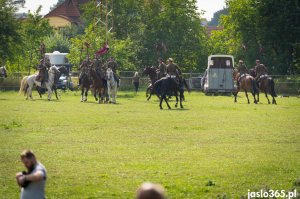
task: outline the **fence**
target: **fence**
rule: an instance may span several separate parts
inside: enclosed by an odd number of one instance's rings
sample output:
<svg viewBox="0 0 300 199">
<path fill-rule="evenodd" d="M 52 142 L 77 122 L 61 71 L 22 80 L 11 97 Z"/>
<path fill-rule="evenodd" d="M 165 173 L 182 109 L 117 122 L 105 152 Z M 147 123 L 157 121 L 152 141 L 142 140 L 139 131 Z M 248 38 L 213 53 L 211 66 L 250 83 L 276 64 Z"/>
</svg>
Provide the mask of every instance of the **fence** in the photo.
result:
<svg viewBox="0 0 300 199">
<path fill-rule="evenodd" d="M 276 75 L 272 75 L 275 81 L 275 89 L 277 93 L 284 94 L 298 94 L 300 87 L 300 76 Z M 23 77 L 27 75 L 27 73 L 11 73 L 8 78 L 0 78 L 0 90 L 18 90 L 19 88 L 20 82 Z M 201 83 L 202 73 L 183 73 L 184 79 L 185 77 L 189 85 L 192 90 L 201 90 Z M 133 87 L 132 82 L 132 78 L 135 72 L 136 71 L 122 71 L 119 73 L 121 78 L 120 85 L 120 89 L 123 90 L 132 89 Z M 70 73 L 72 84 L 77 85 L 78 83 L 78 72 L 72 72 Z M 143 89 L 148 86 L 150 81 L 147 77 L 142 77 L 140 80 L 140 85 Z"/>
</svg>

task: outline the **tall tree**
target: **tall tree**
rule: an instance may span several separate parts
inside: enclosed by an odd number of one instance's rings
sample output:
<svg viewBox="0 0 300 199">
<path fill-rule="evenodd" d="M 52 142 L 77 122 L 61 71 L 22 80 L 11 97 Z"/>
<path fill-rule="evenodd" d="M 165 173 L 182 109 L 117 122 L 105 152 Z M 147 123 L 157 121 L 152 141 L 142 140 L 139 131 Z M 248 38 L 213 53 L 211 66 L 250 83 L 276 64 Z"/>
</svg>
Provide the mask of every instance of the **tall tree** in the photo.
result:
<svg viewBox="0 0 300 199">
<path fill-rule="evenodd" d="M 3 61 L 8 59 L 9 60 L 13 60 L 14 58 L 14 53 L 20 45 L 21 41 L 21 36 L 19 32 L 19 28 L 20 26 L 19 22 L 15 19 L 14 14 L 15 8 L 11 6 L 7 0 L 0 0 L 0 44 L 1 42 L 0 49 L 0 59 Z"/>
</svg>

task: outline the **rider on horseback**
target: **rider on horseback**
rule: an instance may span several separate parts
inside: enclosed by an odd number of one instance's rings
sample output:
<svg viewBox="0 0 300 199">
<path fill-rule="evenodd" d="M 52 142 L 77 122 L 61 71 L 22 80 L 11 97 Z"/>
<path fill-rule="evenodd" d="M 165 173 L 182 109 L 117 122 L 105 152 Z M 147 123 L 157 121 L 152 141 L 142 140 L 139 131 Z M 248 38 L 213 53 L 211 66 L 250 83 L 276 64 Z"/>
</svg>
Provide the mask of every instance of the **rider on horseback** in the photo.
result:
<svg viewBox="0 0 300 199">
<path fill-rule="evenodd" d="M 255 79 L 257 83 L 258 87 L 259 86 L 260 80 L 265 77 L 267 77 L 267 76 L 268 71 L 265 65 L 264 64 L 260 64 L 260 60 L 256 60 L 256 64 L 257 64 L 255 67 L 255 71 L 256 75 Z"/>
<path fill-rule="evenodd" d="M 36 81 L 40 81 L 41 82 L 41 86 L 43 86 L 45 82 L 47 82 L 49 77 L 48 72 L 48 71 L 51 66 L 50 62 L 49 61 L 45 59 L 41 59 L 40 62 L 40 63 L 37 68 L 39 71 L 37 78 L 36 76 Z"/>
<path fill-rule="evenodd" d="M 171 78 L 176 81 L 176 82 L 179 86 L 179 88 L 183 88 L 184 84 L 183 86 L 182 72 L 181 70 L 177 65 L 177 63 L 176 65 L 171 57 L 170 59 L 169 57 L 168 62 L 169 63 L 166 68 L 167 76 Z"/>
<path fill-rule="evenodd" d="M 83 76 L 86 75 L 88 76 L 89 62 L 88 60 L 84 60 L 80 66 L 79 67 L 80 72 L 79 79 L 79 84 L 77 85 L 81 85 L 81 81 Z"/>
<path fill-rule="evenodd" d="M 244 60 L 239 60 L 239 65 L 237 69 L 237 70 L 240 74 L 240 75 L 237 81 L 237 85 L 239 88 L 240 84 L 240 80 L 248 74 L 248 70 L 246 66 L 243 61 Z"/>
<path fill-rule="evenodd" d="M 117 84 L 118 88 L 119 86 L 119 79 L 120 79 L 117 74 L 116 71 L 118 67 L 118 65 L 114 59 L 113 57 L 110 57 L 107 63 L 107 68 L 111 68 L 113 72 L 115 80 L 116 80 Z"/>
<path fill-rule="evenodd" d="M 95 59 L 93 61 L 91 66 L 94 67 L 97 74 L 97 75 L 103 79 L 104 77 L 104 73 L 103 73 L 101 68 L 102 64 L 100 59 L 99 61 L 99 57 L 96 55 L 95 54 Z"/>
<path fill-rule="evenodd" d="M 158 62 L 159 62 L 158 70 L 157 71 L 157 75 L 158 77 L 156 78 L 160 79 L 165 76 L 166 72 L 166 65 L 163 60 L 162 58 L 159 58 Z"/>
</svg>

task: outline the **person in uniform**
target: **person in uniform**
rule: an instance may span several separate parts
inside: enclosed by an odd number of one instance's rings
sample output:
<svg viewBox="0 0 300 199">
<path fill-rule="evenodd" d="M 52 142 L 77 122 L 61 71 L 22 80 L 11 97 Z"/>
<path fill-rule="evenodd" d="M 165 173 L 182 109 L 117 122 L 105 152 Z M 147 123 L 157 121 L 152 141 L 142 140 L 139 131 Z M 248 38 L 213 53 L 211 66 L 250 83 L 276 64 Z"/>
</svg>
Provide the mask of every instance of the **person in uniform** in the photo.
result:
<svg viewBox="0 0 300 199">
<path fill-rule="evenodd" d="M 43 86 L 46 81 L 48 81 L 48 70 L 46 65 L 45 64 L 44 59 L 41 59 L 39 64 L 37 68 L 39 72 L 37 78 L 36 76 L 36 81 L 40 81 L 41 82 L 41 86 Z"/>
<path fill-rule="evenodd" d="M 239 88 L 241 78 L 245 76 L 247 73 L 248 75 L 248 70 L 246 66 L 243 61 L 244 60 L 239 60 L 239 66 L 238 64 L 237 70 L 240 74 L 240 75 L 237 81 L 237 85 Z"/>
<path fill-rule="evenodd" d="M 157 70 L 158 74 L 158 79 L 160 79 L 165 76 L 166 72 L 166 65 L 161 57 L 158 61 L 159 62 L 158 71 Z"/>
<path fill-rule="evenodd" d="M 81 84 L 82 78 L 84 74 L 88 75 L 88 72 L 89 64 L 88 60 L 84 60 L 80 66 L 79 67 L 80 73 L 79 78 L 79 82 L 78 86 L 82 85 Z"/>
<path fill-rule="evenodd" d="M 169 58 L 168 61 L 169 64 L 167 65 L 166 70 L 167 74 L 170 76 L 177 76 L 181 75 L 181 69 L 176 65 L 178 64 L 175 64 L 172 58 Z"/>
<path fill-rule="evenodd" d="M 117 86 L 119 87 L 119 78 L 117 74 L 117 71 L 118 65 L 114 59 L 113 57 L 110 57 L 107 64 L 107 67 L 112 69 L 113 73 L 114 73 L 114 77 L 117 82 Z"/>
<path fill-rule="evenodd" d="M 265 65 L 263 64 L 259 64 L 259 65 L 255 67 L 256 77 L 256 79 L 255 77 L 258 87 L 259 85 L 259 81 L 260 83 L 261 76 L 266 75 L 267 75 L 268 71 Z"/>
<path fill-rule="evenodd" d="M 99 57 L 96 55 L 95 54 L 95 58 L 92 63 L 92 67 L 94 67 L 96 71 L 97 75 L 103 79 L 104 77 L 104 73 L 103 73 L 101 68 L 102 64 L 100 59 L 99 61 Z"/>
</svg>

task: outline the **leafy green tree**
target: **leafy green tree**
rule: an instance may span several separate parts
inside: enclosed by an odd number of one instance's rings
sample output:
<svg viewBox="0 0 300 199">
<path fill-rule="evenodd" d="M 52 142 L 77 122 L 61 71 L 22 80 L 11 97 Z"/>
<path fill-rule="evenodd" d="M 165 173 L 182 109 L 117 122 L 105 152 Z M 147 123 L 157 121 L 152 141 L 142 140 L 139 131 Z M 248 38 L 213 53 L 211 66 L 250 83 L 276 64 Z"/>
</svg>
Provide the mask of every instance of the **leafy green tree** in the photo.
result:
<svg viewBox="0 0 300 199">
<path fill-rule="evenodd" d="M 59 51 L 64 53 L 68 53 L 70 49 L 70 42 L 68 38 L 61 33 L 57 32 L 55 32 L 55 33 L 45 38 L 44 41 L 45 45 L 47 49 L 47 52 Z"/>
<path fill-rule="evenodd" d="M 40 58 L 39 49 L 40 44 L 42 43 L 45 37 L 50 35 L 51 34 L 53 30 L 51 26 L 49 24 L 48 20 L 44 19 L 40 14 L 41 8 L 40 6 L 35 13 L 29 13 L 27 18 L 22 25 L 23 31 L 22 29 L 23 37 L 23 43 L 22 50 L 21 54 L 25 55 L 28 60 L 27 64 L 29 64 L 28 71 L 28 73 L 30 73 L 31 67 L 36 66 Z"/>
<path fill-rule="evenodd" d="M 19 32 L 19 28 L 20 26 L 19 22 L 15 19 L 14 14 L 15 10 L 14 7 L 10 6 L 7 0 L 0 0 L 0 44 L 1 42 L 0 49 L 0 54 L 2 62 L 6 60 L 12 60 L 14 59 L 14 55 L 20 45 L 21 41 L 21 36 Z"/>
</svg>

